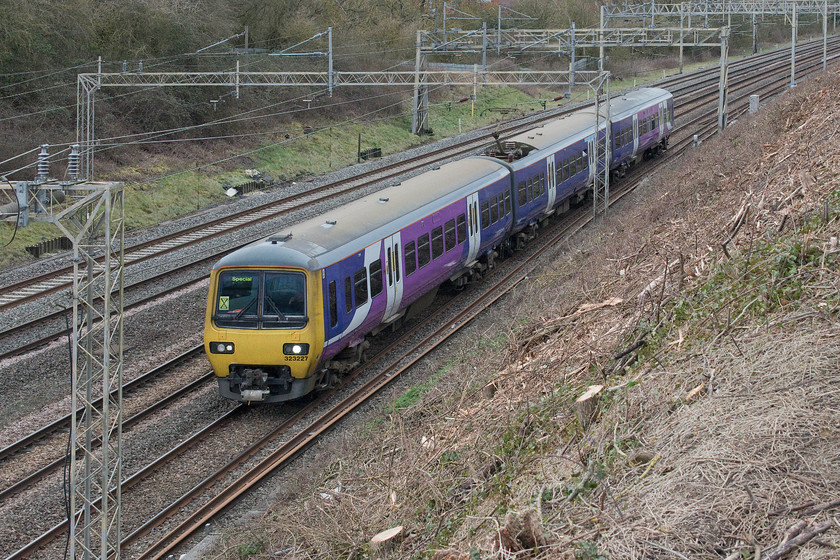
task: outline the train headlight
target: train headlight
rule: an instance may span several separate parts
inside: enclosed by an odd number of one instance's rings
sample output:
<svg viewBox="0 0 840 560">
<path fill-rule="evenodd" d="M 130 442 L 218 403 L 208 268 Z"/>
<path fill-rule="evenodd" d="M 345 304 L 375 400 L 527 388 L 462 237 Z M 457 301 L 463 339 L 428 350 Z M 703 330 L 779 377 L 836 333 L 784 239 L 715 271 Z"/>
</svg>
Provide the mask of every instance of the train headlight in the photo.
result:
<svg viewBox="0 0 840 560">
<path fill-rule="evenodd" d="M 209 344 L 210 352 L 216 354 L 230 354 L 234 353 L 234 344 L 230 342 L 211 342 Z"/>
<path fill-rule="evenodd" d="M 309 344 L 301 343 L 287 343 L 283 345 L 283 353 L 286 355 L 304 355 L 308 354 L 309 348 Z"/>
</svg>

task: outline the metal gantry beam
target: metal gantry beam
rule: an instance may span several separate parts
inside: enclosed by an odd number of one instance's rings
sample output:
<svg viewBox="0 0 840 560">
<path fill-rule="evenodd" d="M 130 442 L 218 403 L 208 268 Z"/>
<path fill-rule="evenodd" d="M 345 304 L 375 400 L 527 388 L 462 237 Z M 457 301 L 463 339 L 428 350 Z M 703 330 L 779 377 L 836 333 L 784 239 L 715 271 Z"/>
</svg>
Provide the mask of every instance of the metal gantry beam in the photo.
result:
<svg viewBox="0 0 840 560">
<path fill-rule="evenodd" d="M 616 2 L 606 7 L 606 19 L 644 19 L 655 23 L 657 17 L 670 17 L 679 18 L 681 13 L 687 16 L 708 16 L 751 15 L 783 15 L 791 13 L 794 6 L 801 13 L 822 14 L 827 0 L 698 0 L 683 2 L 666 2 L 652 0 L 643 2 Z M 832 0 L 827 3 L 830 11 L 837 11 L 840 7 L 838 0 Z"/>
<path fill-rule="evenodd" d="M 241 87 L 279 86 L 326 87 L 331 92 L 336 86 L 414 86 L 412 132 L 417 133 L 428 130 L 428 88 L 432 85 L 525 85 L 553 86 L 568 84 L 570 92 L 577 82 L 590 85 L 600 79 L 603 68 L 603 55 L 597 72 L 576 71 L 574 61 L 577 47 L 599 47 L 602 54 L 604 47 L 657 47 L 686 46 L 718 46 L 718 28 L 667 27 L 655 29 L 641 28 L 591 28 L 577 29 L 574 25 L 569 29 L 552 30 L 500 29 L 489 32 L 486 26 L 473 31 L 417 31 L 415 71 L 347 72 L 334 72 L 331 65 L 327 72 L 261 72 L 241 71 L 238 60 L 235 71 L 201 72 L 133 72 L 103 73 L 100 65 L 97 73 L 79 74 L 77 89 L 77 141 L 81 147 L 81 176 L 89 180 L 93 178 L 95 92 L 104 87 L 229 87 L 238 95 Z M 489 71 L 485 65 L 487 48 L 516 53 L 552 52 L 569 54 L 571 61 L 568 71 Z M 482 53 L 482 66 L 472 72 L 461 70 L 428 70 L 428 55 L 454 52 Z"/>
<path fill-rule="evenodd" d="M 95 142 L 94 129 L 94 107 L 96 90 L 106 87 L 179 87 L 196 86 L 227 87 L 235 91 L 242 87 L 296 86 L 303 87 L 329 87 L 331 79 L 335 86 L 413 86 L 415 91 L 414 100 L 413 132 L 428 129 L 428 88 L 433 85 L 458 85 L 471 86 L 478 82 L 484 85 L 531 85 L 548 86 L 565 85 L 574 80 L 587 84 L 598 78 L 599 71 L 552 71 L 546 70 L 492 71 L 477 67 L 472 70 L 426 70 L 426 53 L 418 49 L 417 66 L 414 71 L 372 72 L 216 72 L 116 73 L 78 74 L 77 137 L 81 152 L 81 177 L 92 180 Z"/>
<path fill-rule="evenodd" d="M 574 25 L 567 29 L 518 29 L 475 31 L 450 32 L 445 38 L 437 31 L 420 31 L 420 48 L 436 54 L 457 53 L 478 53 L 487 48 L 507 51 L 513 54 L 520 53 L 552 52 L 567 53 L 575 47 L 665 47 L 676 46 L 682 38 L 684 46 L 717 46 L 719 29 L 706 27 L 670 27 L 652 28 L 642 27 L 628 28 L 578 28 Z"/>
<path fill-rule="evenodd" d="M 74 270 L 73 301 L 71 432 L 72 439 L 70 485 L 70 558 L 119 560 L 122 465 L 121 445 L 122 433 L 123 313 L 124 245 L 123 183 L 96 183 L 64 186 L 68 202 L 67 208 L 49 219 L 72 241 Z M 82 415 L 74 413 L 81 408 Z"/>
<path fill-rule="evenodd" d="M 151 87 L 212 86 L 229 87 L 292 86 L 313 87 L 326 86 L 328 82 L 328 72 L 231 72 L 185 73 L 174 72 L 137 75 L 137 82 L 122 74 L 103 74 L 99 76 L 101 87 Z M 488 83 L 499 85 L 518 83 L 525 85 L 540 85 L 564 82 L 568 77 L 569 71 L 541 70 L 502 71 L 498 70 L 483 70 L 480 66 L 477 71 Z M 410 86 L 415 83 L 416 71 L 376 72 L 334 72 L 336 85 L 351 86 Z M 475 71 L 459 69 L 451 70 L 425 70 L 429 83 L 445 85 L 472 85 Z M 80 74 L 79 79 L 97 83 L 97 74 Z M 580 71 L 575 74 L 598 74 L 594 71 Z M 96 91 L 94 86 L 89 92 Z"/>
</svg>

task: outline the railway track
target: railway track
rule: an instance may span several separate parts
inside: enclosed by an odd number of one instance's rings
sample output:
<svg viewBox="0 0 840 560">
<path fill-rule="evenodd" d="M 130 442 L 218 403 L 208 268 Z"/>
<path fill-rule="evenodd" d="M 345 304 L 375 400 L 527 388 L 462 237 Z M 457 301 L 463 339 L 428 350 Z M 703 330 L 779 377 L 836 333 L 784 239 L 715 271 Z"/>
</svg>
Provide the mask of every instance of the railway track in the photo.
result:
<svg viewBox="0 0 840 560">
<path fill-rule="evenodd" d="M 403 356 L 414 356 L 409 364 L 394 366 L 377 375 L 326 415 L 314 422 L 249 471 L 246 476 L 229 486 L 147 550 L 140 558 L 162 558 L 219 512 L 270 473 L 281 467 L 323 433 L 389 382 L 459 329 L 482 310 L 504 295 L 509 288 L 502 289 L 507 280 L 513 285 L 530 270 L 529 266 L 538 256 L 578 230 L 591 220 L 591 213 L 583 210 L 578 217 L 565 219 L 560 232 L 543 238 L 539 247 L 526 262 L 515 266 L 512 271 L 499 270 L 495 276 L 501 276 L 488 293 L 479 297 L 480 303 L 471 304 L 454 318 L 448 319 L 425 342 L 429 349 L 409 349 Z M 691 136 L 697 132 L 702 140 L 716 133 L 716 112 L 712 109 L 680 125 L 680 138 L 673 141 L 667 157 L 659 161 L 660 165 L 676 157 L 691 144 Z M 186 495 L 127 536 L 124 546 L 134 545 L 186 503 L 194 498 Z M 8 558 L 25 558 L 67 529 L 66 524 L 62 530 L 59 526 L 20 550 Z M 652 170 L 648 167 L 637 171 L 638 178 L 623 181 L 621 190 L 613 193 L 611 200 L 613 204 L 633 188 L 639 178 Z M 730 115 L 735 118 L 746 110 L 749 91 L 738 98 L 730 98 Z M 763 96 L 786 90 L 786 85 L 766 85 L 760 90 Z M 10 457 L 32 443 L 21 443 L 17 448 L 0 450 L 0 459 Z M 208 488 L 216 484 L 228 474 L 220 471 L 207 479 Z M 137 474 L 126 480 L 125 484 L 132 484 L 143 477 Z M 256 449 L 242 454 L 256 455 Z M 681 133 L 693 126 L 695 131 Z M 158 465 L 162 457 L 149 466 Z M 190 351 L 201 351 L 199 347 Z M 403 339 L 411 335 L 407 332 Z"/>
<path fill-rule="evenodd" d="M 56 433 L 62 433 L 69 429 L 70 421 L 70 414 L 54 422 L 0 450 L 0 461 L 5 461 L 22 450 Z M 202 350 L 202 346 L 197 346 L 182 354 L 153 369 L 123 386 L 123 392 L 128 395 L 149 383 L 164 372 L 200 354 Z M 182 395 L 194 389 L 197 384 L 209 381 L 212 377 L 209 372 L 194 382 L 163 400 L 124 421 L 124 428 L 129 429 L 134 424 L 145 418 L 158 409 L 163 407 Z M 27 478 L 9 487 L 0 490 L 0 500 L 12 493 L 35 482 Z M 35 472 L 32 476 L 42 476 L 57 469 L 64 459 L 57 459 L 45 467 Z M 707 113 L 694 118 L 681 126 L 684 128 L 698 125 L 701 120 L 707 120 L 713 117 L 713 113 Z M 764 93 L 771 94 L 777 93 L 778 89 L 784 89 L 784 86 L 774 86 L 769 90 L 765 90 Z M 689 140 L 687 136 L 678 141 L 678 147 Z M 746 106 L 742 99 L 740 105 Z M 740 100 L 735 99 L 736 105 Z"/>
<path fill-rule="evenodd" d="M 355 181 L 350 179 L 325 185 L 316 189 L 233 214 L 228 223 L 222 218 L 126 249 L 126 265 L 134 264 L 188 247 L 200 242 L 237 231 L 244 224 L 271 220 L 296 211 L 306 206 L 380 183 L 386 183 L 399 176 L 452 157 L 464 156 L 487 144 L 487 139 L 482 137 L 387 166 Z M 227 249 L 215 251 L 208 256 L 170 268 L 156 276 L 126 285 L 127 311 L 204 280 L 196 277 L 131 301 L 133 292 L 153 288 L 155 283 L 169 277 L 177 277 L 198 267 L 205 270 L 220 257 L 263 236 L 259 234 L 234 243 Z M 709 68 L 692 74 L 671 77 L 656 83 L 671 90 L 675 94 L 678 119 L 712 99 L 718 98 L 718 68 Z M 69 328 L 60 324 L 66 322 L 67 310 L 60 309 L 1 331 L 0 336 L 26 338 L 25 333 L 44 324 L 55 324 L 50 331 L 6 349 L 0 350 L 0 360 L 20 355 L 38 348 L 70 332 Z M 789 50 L 780 49 L 734 62 L 730 66 L 730 91 L 734 93 L 775 73 L 786 73 L 789 67 L 785 57 Z M 68 268 L 0 289 L 0 311 L 57 291 L 69 289 L 73 276 L 67 277 Z M 820 41 L 802 45 L 798 49 L 800 59 L 798 77 L 803 77 L 821 66 L 822 45 Z M 511 123 L 500 131 L 504 134 L 511 134 L 566 113 L 569 109 L 547 113 L 535 121 Z M 834 58 L 840 50 L 840 38 L 833 38 L 829 45 L 829 53 Z M 58 277 L 64 278 L 63 283 L 55 283 Z M 33 291 L 39 285 L 46 289 Z"/>
<path fill-rule="evenodd" d="M 481 294 L 445 320 L 436 317 L 437 328 L 418 343 L 400 353 L 393 366 L 373 376 L 329 411 L 312 422 L 210 500 L 202 505 L 139 555 L 137 560 L 160 560 L 167 556 L 250 489 L 261 483 L 265 478 L 281 469 L 343 418 L 355 410 L 459 331 L 484 310 L 502 297 L 533 270 L 542 256 L 568 239 L 594 218 L 587 206 L 567 217 L 540 240 L 539 246 L 529 251 L 527 257 L 518 262 L 514 260 L 507 262 L 491 277 L 492 285 L 484 288 Z M 650 170 L 639 172 L 618 191 L 613 199 L 615 203 L 632 190 Z M 148 524 L 126 537 L 124 543 L 126 547 L 134 545 L 136 541 L 154 528 Z M 716 114 L 709 116 L 701 134 L 706 138 L 716 133 Z M 185 495 L 161 515 L 167 518 L 195 496 Z M 681 142 L 671 157 L 662 161 L 660 166 L 691 146 L 691 140 Z M 220 478 L 227 473 L 218 473 Z"/>
<path fill-rule="evenodd" d="M 325 199 L 387 181 L 448 158 L 463 156 L 487 144 L 487 139 L 482 137 L 454 145 L 437 149 L 409 159 L 386 165 L 356 178 L 348 178 L 242 211 L 126 248 L 125 253 L 125 265 L 129 266 L 194 245 L 203 241 L 238 230 L 244 226 L 269 220 L 286 214 L 305 205 L 316 203 Z M 72 267 L 63 267 L 57 270 L 0 288 L 0 311 L 16 306 L 44 295 L 72 287 Z M 696 73 L 665 79 L 656 83 L 662 87 L 677 86 L 677 90 L 695 88 L 694 81 L 714 79 L 718 74 L 717 68 L 709 68 Z M 550 110 L 535 122 L 523 119 L 504 123 L 499 131 L 503 134 L 513 134 L 572 110 Z M 734 73 L 766 60 L 773 60 L 787 52 L 784 48 L 734 62 L 730 66 L 730 71 Z M 813 56 L 821 53 L 822 41 L 815 41 L 798 46 L 800 56 Z M 830 46 L 833 52 L 840 44 L 840 40 L 832 39 Z M 707 87 L 711 91 L 717 86 L 714 82 Z M 766 66 L 753 72 L 767 72 Z M 482 128 L 488 130 L 496 126 Z"/>
</svg>

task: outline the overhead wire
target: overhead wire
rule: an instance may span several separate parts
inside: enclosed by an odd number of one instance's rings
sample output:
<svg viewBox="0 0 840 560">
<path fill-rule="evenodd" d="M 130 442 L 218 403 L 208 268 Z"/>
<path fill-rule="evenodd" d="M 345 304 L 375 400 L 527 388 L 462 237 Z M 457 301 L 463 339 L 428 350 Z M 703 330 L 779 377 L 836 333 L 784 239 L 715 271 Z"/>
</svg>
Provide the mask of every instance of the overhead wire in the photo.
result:
<svg viewBox="0 0 840 560">
<path fill-rule="evenodd" d="M 256 119 L 262 119 L 311 110 L 301 108 L 267 114 L 256 114 L 274 107 L 292 103 L 301 99 L 305 96 L 312 96 L 311 91 L 297 97 L 246 111 L 236 115 L 223 117 L 210 122 L 160 131 L 156 131 L 98 139 L 98 142 L 111 142 L 104 145 L 100 144 L 96 151 L 100 152 L 128 145 L 213 140 L 268 135 L 289 132 L 285 130 L 266 131 L 249 133 L 176 139 L 155 140 L 156 138 L 220 124 L 231 124 Z M 153 66 L 168 64 L 177 59 L 195 54 L 188 54 L 153 59 L 159 61 Z M 109 97 L 108 100 L 135 94 L 142 90 L 142 89 Z M 397 103 L 372 111 L 366 115 L 371 115 L 406 101 L 402 100 Z M 49 111 L 72 107 L 72 104 L 62 107 L 41 111 L 33 114 L 42 114 Z M 359 98 L 352 101 L 344 101 L 333 104 L 331 106 L 342 105 L 348 103 L 359 103 Z M 391 93 L 384 93 L 380 95 L 369 96 L 362 100 L 368 100 L 386 96 Z M 32 167 L 37 164 L 33 163 L 10 172 L 14 173 Z M 397 63 L 386 69 L 386 71 L 409 62 L 404 60 Z M 129 142 L 114 142 L 118 139 L 137 138 Z M 320 96 L 328 90 L 324 89 L 315 93 Z M 240 154 L 219 161 L 224 161 L 244 155 Z M 502 59 L 487 66 L 492 66 L 506 60 Z M 249 66 L 262 62 L 261 61 L 250 62 Z M 547 57 L 549 53 L 542 56 L 541 59 Z M 354 118 L 344 122 L 353 122 Z M 244 154 L 254 153 L 254 151 L 249 151 Z M 201 167 L 216 164 L 212 163 Z M 331 126 L 343 126 L 341 124 Z M 7 118 L 0 121 L 10 120 Z M 270 147 L 277 144 L 267 146 Z"/>
<path fill-rule="evenodd" d="M 290 142 L 298 140 L 295 138 L 291 138 L 278 142 L 274 143 L 205 164 L 163 176 L 139 183 L 139 185 L 146 184 L 179 175 L 186 172 L 199 170 L 203 168 L 210 167 L 241 157 L 249 155 Z M 351 124 L 355 124 L 358 119 L 375 114 L 393 107 L 403 104 L 407 99 L 402 99 L 399 101 L 376 109 L 362 115 L 351 118 L 333 125 L 321 127 L 315 130 L 315 133 L 321 132 L 328 129 L 335 128 Z M 447 84 L 442 84 L 436 87 L 430 88 L 430 92 L 444 88 Z M 545 59 L 554 53 L 546 53 L 537 58 L 538 60 Z M 383 95 L 371 96 L 365 99 L 372 99 L 385 96 L 391 94 L 381 94 Z M 388 68 L 389 69 L 404 64 L 404 60 Z M 395 118 L 392 114 L 380 120 Z M 351 102 L 350 100 L 334 104 L 339 105 Z M 505 59 L 487 65 L 492 66 L 505 60 Z M 400 114 L 400 116 L 406 116 L 407 112 Z M 351 101 L 358 104 L 358 99 Z"/>
<path fill-rule="evenodd" d="M 60 144 L 68 147 L 60 151 L 49 155 L 47 161 L 51 163 L 58 163 L 66 160 L 66 158 L 57 158 L 62 154 L 70 150 L 70 144 Z M 34 161 L 12 171 L 5 171 L 5 176 L 12 175 L 33 167 L 37 166 L 39 162 L 38 161 Z M 39 148 L 34 149 L 26 153 L 31 153 Z M 54 147 L 59 145 L 50 145 Z M 21 156 L 16 156 L 14 159 Z"/>
<path fill-rule="evenodd" d="M 263 146 L 241 153 L 233 155 L 201 165 L 156 177 L 134 184 L 138 186 L 152 183 L 193 171 L 215 166 L 240 157 L 244 157 L 272 148 L 296 141 L 301 137 L 294 137 Z M 407 99 L 401 99 L 400 101 L 375 109 L 364 114 L 359 117 L 349 118 L 334 125 L 324 126 L 315 129 L 314 134 L 327 130 L 344 126 L 351 124 L 355 124 L 357 119 L 383 111 L 392 107 L 398 106 L 404 103 Z M 445 83 L 431 90 L 432 91 L 445 87 Z M 382 120 L 387 119 L 394 118 L 394 116 L 382 117 Z M 401 116 L 408 114 L 404 113 Z"/>
<path fill-rule="evenodd" d="M 257 119 L 262 119 L 308 111 L 313 109 L 296 108 L 286 111 L 281 111 L 268 114 L 253 114 L 275 107 L 292 103 L 312 94 L 308 92 L 295 98 L 249 110 L 236 115 L 223 117 L 210 122 L 197 125 L 192 125 L 159 131 L 155 131 L 97 139 L 99 145 L 95 151 L 100 152 L 130 145 L 158 144 L 193 141 L 202 141 L 249 137 L 288 133 L 288 130 L 263 131 L 248 133 L 198 137 L 179 139 L 154 140 L 160 137 L 221 124 L 232 124 Z M 390 95 L 390 92 L 361 98 L 361 101 L 375 99 Z M 351 103 L 359 103 L 359 98 L 331 104 L 330 106 L 336 106 Z M 386 71 L 409 62 L 401 61 L 385 69 Z M 16 170 L 11 173 L 18 172 L 37 165 L 33 163 Z M 129 138 L 137 138 L 128 142 L 116 142 L 114 141 Z M 315 93 L 320 96 L 328 90 L 324 89 Z M 503 61 L 498 61 L 488 66 L 496 64 Z M 549 55 L 542 55 L 542 59 Z M 71 144 L 60 144 L 69 146 Z"/>
<path fill-rule="evenodd" d="M 29 82 L 43 79 L 66 72 L 67 72 L 88 66 L 96 66 L 96 61 L 79 64 L 75 66 L 52 70 L 34 71 L 15 73 L 0 74 L 0 78 L 11 77 L 18 75 L 25 75 L 40 72 L 47 72 L 46 74 L 5 85 L 0 86 L 0 90 L 18 86 Z"/>
</svg>

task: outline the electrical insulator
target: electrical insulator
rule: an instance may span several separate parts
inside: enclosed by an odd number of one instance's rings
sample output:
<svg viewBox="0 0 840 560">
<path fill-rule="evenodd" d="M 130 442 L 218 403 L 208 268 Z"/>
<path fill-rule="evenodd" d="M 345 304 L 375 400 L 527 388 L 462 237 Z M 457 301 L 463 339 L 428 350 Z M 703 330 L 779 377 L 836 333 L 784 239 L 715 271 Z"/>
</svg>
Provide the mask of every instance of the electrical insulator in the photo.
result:
<svg viewBox="0 0 840 560">
<path fill-rule="evenodd" d="M 49 155 L 48 152 L 48 144 L 44 144 L 40 146 L 40 151 L 38 157 L 37 169 L 38 179 L 40 182 L 46 181 L 49 175 L 49 163 L 48 159 Z"/>
<path fill-rule="evenodd" d="M 80 172 L 80 148 L 79 144 L 75 144 L 71 146 L 71 151 L 69 155 L 68 164 L 68 174 L 73 181 L 77 180 L 79 176 Z"/>
</svg>

